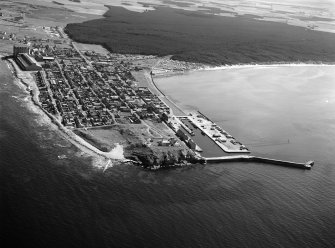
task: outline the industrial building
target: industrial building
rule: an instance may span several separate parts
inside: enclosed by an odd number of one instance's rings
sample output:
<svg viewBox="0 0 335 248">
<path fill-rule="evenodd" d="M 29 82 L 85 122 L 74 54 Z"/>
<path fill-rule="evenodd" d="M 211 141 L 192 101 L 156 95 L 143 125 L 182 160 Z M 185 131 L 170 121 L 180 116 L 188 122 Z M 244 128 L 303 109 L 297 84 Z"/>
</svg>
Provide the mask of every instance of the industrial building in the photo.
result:
<svg viewBox="0 0 335 248">
<path fill-rule="evenodd" d="M 31 57 L 26 53 L 19 53 L 15 58 L 15 59 L 17 63 L 21 68 L 22 70 L 29 71 L 37 71 L 42 70 L 42 66 L 33 58 Z"/>
</svg>

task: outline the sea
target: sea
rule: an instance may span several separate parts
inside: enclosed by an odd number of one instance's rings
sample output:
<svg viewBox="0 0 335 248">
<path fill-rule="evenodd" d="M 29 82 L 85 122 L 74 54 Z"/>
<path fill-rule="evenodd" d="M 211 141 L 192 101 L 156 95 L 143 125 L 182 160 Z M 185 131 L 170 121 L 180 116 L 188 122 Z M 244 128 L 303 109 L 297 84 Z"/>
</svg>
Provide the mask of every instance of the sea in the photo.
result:
<svg viewBox="0 0 335 248">
<path fill-rule="evenodd" d="M 154 171 L 148 171 L 133 165 L 116 165 L 104 171 L 97 165 L 97 161 L 68 142 L 50 122 L 31 102 L 26 88 L 13 78 L 5 63 L 0 61 L 0 207 L 1 247 L 193 247 L 250 247 L 263 248 L 280 247 L 335 247 L 335 162 L 335 84 L 334 67 L 318 66 L 240 68 L 194 72 L 154 80 L 163 92 L 185 109 L 195 109 L 201 111 L 249 148 L 253 154 L 301 162 L 315 160 L 312 171 L 271 165 L 251 163 L 224 163 L 190 166 Z"/>
</svg>

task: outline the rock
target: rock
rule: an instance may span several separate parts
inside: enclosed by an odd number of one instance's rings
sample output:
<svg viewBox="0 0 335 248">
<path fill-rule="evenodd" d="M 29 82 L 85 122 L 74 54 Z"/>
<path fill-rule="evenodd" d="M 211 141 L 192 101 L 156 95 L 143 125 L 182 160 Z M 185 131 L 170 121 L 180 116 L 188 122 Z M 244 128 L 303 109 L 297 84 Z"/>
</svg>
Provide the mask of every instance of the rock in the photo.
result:
<svg viewBox="0 0 335 248">
<path fill-rule="evenodd" d="M 128 158 L 136 161 L 140 161 L 143 167 L 153 169 L 170 167 L 178 165 L 182 165 L 190 163 L 200 163 L 200 158 L 195 155 L 191 150 L 181 149 L 176 150 L 158 151 L 154 151 L 148 147 L 142 148 L 132 146 L 131 148 L 125 150 L 126 158 Z"/>
</svg>

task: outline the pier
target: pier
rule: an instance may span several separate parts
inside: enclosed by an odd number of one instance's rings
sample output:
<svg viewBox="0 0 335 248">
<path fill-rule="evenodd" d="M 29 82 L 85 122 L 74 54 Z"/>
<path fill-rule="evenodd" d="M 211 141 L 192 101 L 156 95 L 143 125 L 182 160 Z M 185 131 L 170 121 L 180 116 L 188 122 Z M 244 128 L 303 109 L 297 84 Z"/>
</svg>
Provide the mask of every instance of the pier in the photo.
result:
<svg viewBox="0 0 335 248">
<path fill-rule="evenodd" d="M 211 163 L 230 162 L 254 162 L 268 164 L 279 165 L 283 166 L 290 167 L 305 169 L 310 169 L 314 165 L 314 161 L 309 161 L 305 163 L 301 163 L 289 161 L 273 159 L 261 157 L 246 155 L 237 155 L 235 156 L 226 156 L 218 157 L 204 158 L 207 163 Z"/>
<path fill-rule="evenodd" d="M 227 132 L 217 125 L 207 117 L 198 111 L 199 112 L 195 114 L 191 114 L 188 116 L 183 116 L 179 117 L 181 125 L 189 134 L 194 135 L 193 130 L 189 128 L 189 124 L 190 125 L 199 130 L 200 130 L 202 135 L 206 136 L 220 148 L 224 153 L 237 154 L 248 154 L 251 152 L 242 143 L 238 141 L 232 136 Z"/>
</svg>

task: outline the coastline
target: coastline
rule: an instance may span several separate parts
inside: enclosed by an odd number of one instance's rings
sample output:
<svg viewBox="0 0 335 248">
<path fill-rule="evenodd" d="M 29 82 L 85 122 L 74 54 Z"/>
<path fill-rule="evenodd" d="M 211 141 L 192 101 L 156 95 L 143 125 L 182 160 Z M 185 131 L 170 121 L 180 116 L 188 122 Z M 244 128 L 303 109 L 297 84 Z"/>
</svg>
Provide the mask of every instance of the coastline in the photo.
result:
<svg viewBox="0 0 335 248">
<path fill-rule="evenodd" d="M 257 64 L 253 63 L 249 64 L 242 64 L 227 65 L 215 66 L 213 65 L 203 64 L 203 67 L 195 69 L 188 69 L 190 70 L 164 72 L 156 74 L 152 74 L 152 78 L 161 78 L 170 77 L 178 75 L 183 75 L 187 73 L 199 71 L 225 70 L 234 69 L 255 68 L 265 68 L 269 67 L 270 68 L 283 66 L 282 67 L 298 66 L 296 67 L 307 66 L 323 66 L 327 67 L 331 66 L 335 66 L 335 62 L 329 63 L 318 62 L 304 63 L 289 63 L 285 62 L 279 63 L 281 62 L 277 62 L 275 63 L 267 63 Z M 161 92 L 161 91 L 157 86 L 157 90 Z"/>
<path fill-rule="evenodd" d="M 104 152 L 100 150 L 83 139 L 62 125 L 60 121 L 54 116 L 49 113 L 43 109 L 38 99 L 39 91 L 35 84 L 32 78 L 23 77 L 26 75 L 20 75 L 20 73 L 27 73 L 20 70 L 15 63 L 15 62 L 10 59 L 5 61 L 14 78 L 17 83 L 23 85 L 25 89 L 29 94 L 30 101 L 33 105 L 36 111 L 42 115 L 46 117 L 49 122 L 48 124 L 64 138 L 79 149 L 88 155 L 93 157 L 97 160 L 94 166 L 106 170 L 109 165 L 111 167 L 118 163 L 122 164 L 131 162 L 132 163 L 139 163 L 129 159 L 125 159 L 123 155 L 123 148 L 121 145 L 117 144 L 115 148 L 108 152 Z M 29 72 L 27 75 L 31 75 Z"/>
<path fill-rule="evenodd" d="M 335 62 L 331 63 L 319 63 L 315 62 L 307 63 L 288 63 L 284 62 L 282 63 L 274 63 L 254 64 L 241 64 L 224 66 L 210 67 L 205 68 L 204 70 L 217 70 L 234 69 L 253 68 L 265 68 L 270 67 L 268 68 L 279 67 L 291 67 L 298 66 L 296 67 L 307 66 L 334 66 L 335 64 Z"/>
<path fill-rule="evenodd" d="M 155 81 L 155 79 L 163 78 L 167 78 L 194 72 L 207 71 L 229 70 L 236 69 L 243 69 L 252 68 L 259 69 L 264 68 L 287 67 L 304 67 L 308 66 L 313 67 L 318 66 L 333 67 L 335 66 L 335 62 L 331 63 L 288 63 L 282 62 L 284 63 L 277 63 L 271 64 L 273 63 L 263 64 L 239 64 L 235 65 L 211 66 L 205 65 L 201 68 L 193 69 L 175 72 L 169 72 L 157 74 L 152 74 L 148 72 L 151 80 L 150 84 L 155 88 L 155 90 L 161 94 L 159 97 L 168 105 L 171 107 L 171 103 L 175 109 L 176 108 L 186 114 L 189 112 L 189 109 L 181 108 L 183 107 L 178 105 L 159 88 Z M 147 73 L 144 69 L 143 73 L 145 74 Z M 195 108 L 194 111 L 198 111 Z"/>
<path fill-rule="evenodd" d="M 165 158 L 161 158 L 163 154 L 159 154 L 159 157 L 164 160 L 161 161 L 166 164 L 167 160 L 175 161 L 167 166 L 162 164 L 146 164 L 145 161 L 150 160 L 149 157 L 143 160 L 133 159 L 133 156 L 126 158 L 124 157 L 125 148 L 117 142 L 115 148 L 108 152 L 104 152 L 92 144 L 82 138 L 71 130 L 62 125 L 61 120 L 44 110 L 38 98 L 39 90 L 30 72 L 22 71 L 13 60 L 9 59 L 5 61 L 14 78 L 14 82 L 19 86 L 23 86 L 23 89 L 29 93 L 29 96 L 27 96 L 28 102 L 32 104 L 32 110 L 40 114 L 44 118 L 47 125 L 48 125 L 65 139 L 75 146 L 80 150 L 93 158 L 93 166 L 103 170 L 104 173 L 109 167 L 113 167 L 115 165 L 130 164 L 137 165 L 152 170 L 169 167 L 181 167 L 187 165 L 194 164 L 202 160 L 196 156 L 192 156 L 188 153 L 186 154 L 180 153 L 181 162 L 180 159 L 176 159 L 172 156 Z M 61 155 L 57 157 L 61 160 Z"/>
<path fill-rule="evenodd" d="M 31 100 L 40 113 L 45 114 L 50 122 L 61 135 L 71 143 L 85 153 L 93 157 L 100 159 L 96 166 L 105 170 L 114 163 L 128 163 L 141 164 L 140 162 L 129 159 L 125 159 L 123 155 L 123 148 L 121 145 L 117 144 L 115 148 L 108 152 L 104 152 L 99 149 L 82 138 L 69 129 L 63 126 L 60 120 L 42 108 L 38 98 L 39 92 L 38 88 L 34 82 L 33 78 L 27 77 L 28 74 L 31 77 L 31 74 L 20 70 L 14 61 L 8 58 L 7 62 L 16 80 L 26 87 L 26 90 L 29 91 Z M 334 66 L 335 64 L 311 63 L 286 63 L 255 64 L 239 64 L 235 65 L 213 66 L 203 65 L 203 67 L 194 68 L 187 70 L 163 73 L 158 75 L 151 74 L 153 68 L 149 68 L 149 70 L 143 70 L 140 72 L 148 82 L 148 87 L 154 90 L 155 94 L 171 108 L 173 112 L 178 112 L 178 114 L 174 113 L 177 116 L 184 116 L 194 111 L 191 111 L 184 109 L 178 105 L 163 92 L 154 81 L 155 78 L 166 77 L 170 77 L 178 75 L 183 75 L 190 72 L 202 71 L 221 70 L 232 69 L 277 67 L 298 66 Z M 179 164 L 173 164 L 168 167 L 179 166 Z M 153 166 L 152 169 L 157 169 L 161 166 Z"/>
</svg>

